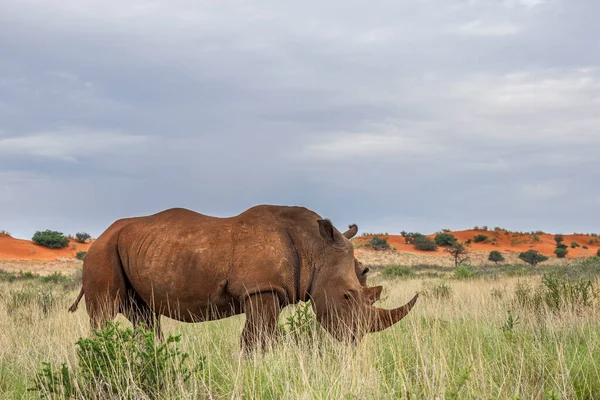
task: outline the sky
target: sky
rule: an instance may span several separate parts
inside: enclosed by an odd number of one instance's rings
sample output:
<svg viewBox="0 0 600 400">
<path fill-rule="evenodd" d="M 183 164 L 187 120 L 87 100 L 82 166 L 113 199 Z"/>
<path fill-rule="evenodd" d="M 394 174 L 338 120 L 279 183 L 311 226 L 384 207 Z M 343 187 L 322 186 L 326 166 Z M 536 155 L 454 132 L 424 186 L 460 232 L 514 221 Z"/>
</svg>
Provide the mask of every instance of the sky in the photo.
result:
<svg viewBox="0 0 600 400">
<path fill-rule="evenodd" d="M 558 232 L 600 232 L 600 25 L 598 0 L 499 0 L 321 1 L 89 0 L 0 0 L 0 229 L 27 239 L 37 230 L 52 229 L 68 233 L 85 231 L 97 236 L 118 218 L 151 214 L 172 207 L 183 207 L 212 216 L 233 216 L 257 204 L 301 205 L 330 220 L 341 230 L 356 222 L 360 233 L 414 231 L 430 233 L 444 229 L 460 230 L 485 225 L 516 230 Z"/>
</svg>

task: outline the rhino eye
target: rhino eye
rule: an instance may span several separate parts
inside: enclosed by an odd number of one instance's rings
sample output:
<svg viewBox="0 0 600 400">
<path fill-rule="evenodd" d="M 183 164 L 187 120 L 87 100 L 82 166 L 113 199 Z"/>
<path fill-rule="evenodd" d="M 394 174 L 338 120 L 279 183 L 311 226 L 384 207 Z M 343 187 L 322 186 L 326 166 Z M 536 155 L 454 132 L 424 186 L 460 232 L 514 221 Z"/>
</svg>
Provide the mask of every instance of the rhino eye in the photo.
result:
<svg viewBox="0 0 600 400">
<path fill-rule="evenodd" d="M 348 294 L 344 294 L 344 298 L 347 300 L 350 300 L 350 295 Z"/>
</svg>

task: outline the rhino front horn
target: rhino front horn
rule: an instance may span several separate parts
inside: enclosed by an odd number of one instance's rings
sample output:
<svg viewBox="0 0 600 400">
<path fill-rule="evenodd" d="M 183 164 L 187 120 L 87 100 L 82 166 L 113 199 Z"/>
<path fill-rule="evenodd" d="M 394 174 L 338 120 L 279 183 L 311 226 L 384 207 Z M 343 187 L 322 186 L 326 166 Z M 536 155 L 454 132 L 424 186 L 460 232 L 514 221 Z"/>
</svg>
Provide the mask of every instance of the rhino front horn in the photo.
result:
<svg viewBox="0 0 600 400">
<path fill-rule="evenodd" d="M 417 293 L 409 302 L 402 306 L 394 309 L 389 310 L 373 307 L 375 311 L 374 315 L 374 319 L 370 328 L 370 332 L 377 332 L 381 331 L 390 327 L 401 320 L 408 314 L 415 304 L 418 298 L 419 294 Z"/>
</svg>

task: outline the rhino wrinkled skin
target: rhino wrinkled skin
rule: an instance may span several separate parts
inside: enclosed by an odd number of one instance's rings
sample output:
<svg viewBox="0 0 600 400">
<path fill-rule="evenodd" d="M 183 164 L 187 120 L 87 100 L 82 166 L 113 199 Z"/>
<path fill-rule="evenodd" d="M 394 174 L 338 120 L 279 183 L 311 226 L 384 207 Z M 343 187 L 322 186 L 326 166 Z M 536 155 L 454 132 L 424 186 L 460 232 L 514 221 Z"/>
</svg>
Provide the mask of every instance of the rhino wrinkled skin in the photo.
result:
<svg viewBox="0 0 600 400">
<path fill-rule="evenodd" d="M 339 340 L 358 341 L 367 333 L 383 330 L 402 319 L 415 304 L 418 294 L 404 306 L 389 311 L 372 306 L 381 295 L 382 287 L 366 287 L 366 270 L 354 256 L 353 247 L 349 240 L 358 232 L 355 224 L 341 234 L 330 221 L 303 207 L 260 205 L 231 218 L 217 218 L 181 208 L 170 209 L 152 215 L 118 220 L 114 223 L 93 242 L 84 260 L 81 292 L 70 310 L 74 312 L 83 295 L 92 328 L 98 328 L 121 312 L 136 326 L 142 322 L 160 333 L 160 315 L 186 322 L 199 322 L 219 319 L 242 313 L 247 314 L 241 344 L 246 349 L 264 346 L 277 335 L 277 321 L 281 309 L 287 305 L 310 300 L 317 319 L 326 330 Z"/>
</svg>

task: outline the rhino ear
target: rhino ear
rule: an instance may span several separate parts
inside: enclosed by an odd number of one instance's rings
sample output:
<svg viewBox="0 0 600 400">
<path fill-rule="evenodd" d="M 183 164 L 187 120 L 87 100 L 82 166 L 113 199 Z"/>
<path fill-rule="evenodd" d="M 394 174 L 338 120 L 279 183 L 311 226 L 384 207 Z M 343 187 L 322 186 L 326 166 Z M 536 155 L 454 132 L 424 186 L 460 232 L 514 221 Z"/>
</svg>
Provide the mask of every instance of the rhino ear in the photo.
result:
<svg viewBox="0 0 600 400">
<path fill-rule="evenodd" d="M 326 219 L 322 219 L 317 221 L 319 225 L 319 231 L 322 238 L 329 242 L 333 242 L 335 239 L 335 230 L 330 220 Z"/>
<path fill-rule="evenodd" d="M 374 287 L 367 287 L 363 289 L 367 300 L 370 305 L 371 305 L 380 299 L 383 287 L 381 286 L 376 286 Z"/>
<path fill-rule="evenodd" d="M 342 235 L 348 239 L 349 239 L 353 238 L 357 233 L 358 232 L 358 228 L 356 224 L 351 224 L 353 225 L 350 225 L 348 230 L 342 234 Z"/>
</svg>

